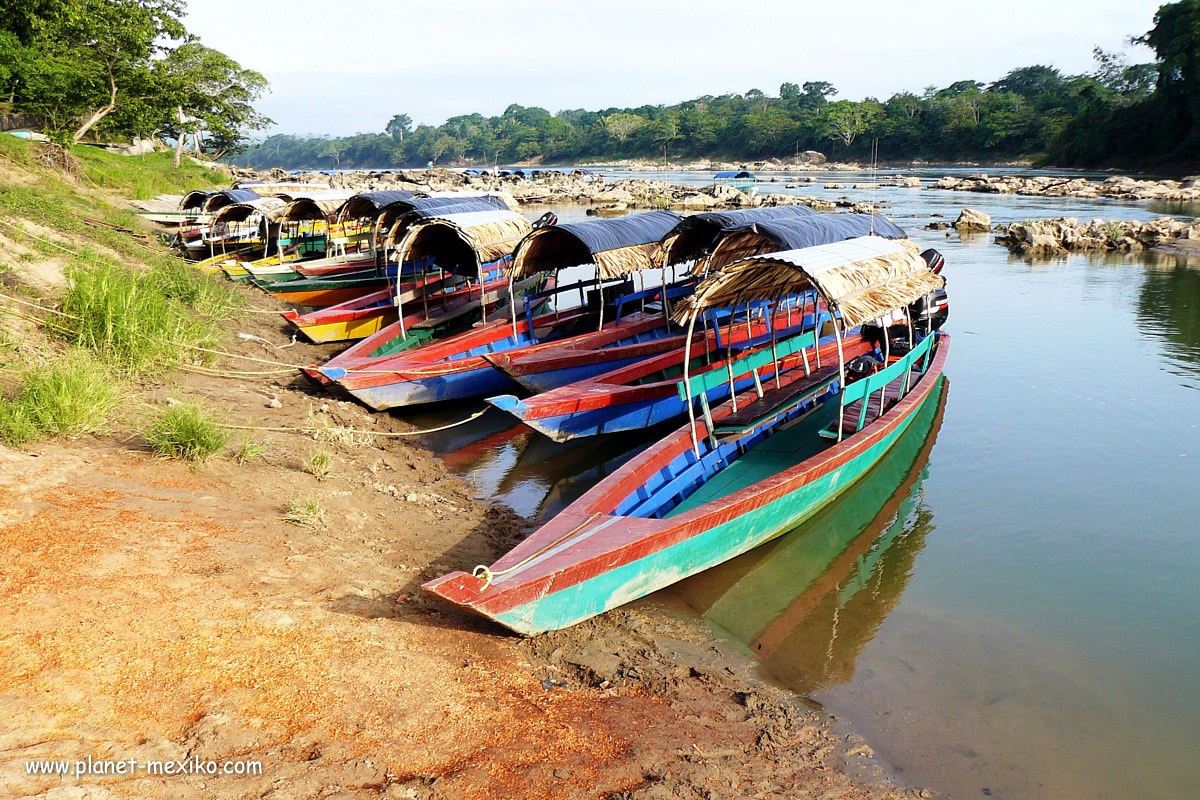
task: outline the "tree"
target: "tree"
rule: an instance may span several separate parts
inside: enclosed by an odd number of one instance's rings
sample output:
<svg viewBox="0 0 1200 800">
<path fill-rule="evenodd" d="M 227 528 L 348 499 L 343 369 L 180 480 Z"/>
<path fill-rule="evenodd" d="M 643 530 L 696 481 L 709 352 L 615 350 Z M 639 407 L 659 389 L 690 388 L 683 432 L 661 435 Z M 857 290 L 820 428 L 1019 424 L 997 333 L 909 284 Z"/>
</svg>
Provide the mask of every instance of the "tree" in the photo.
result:
<svg viewBox="0 0 1200 800">
<path fill-rule="evenodd" d="M 880 115 L 877 102 L 873 107 L 865 102 L 859 103 L 843 100 L 827 104 L 822 111 L 827 128 L 827 137 L 836 140 L 841 140 L 847 147 L 851 146 L 857 137 L 868 130 L 870 126 Z"/>
<path fill-rule="evenodd" d="M 800 88 L 797 84 L 789 82 L 783 82 L 779 89 L 779 95 L 782 100 L 789 103 L 794 103 L 800 99 Z"/>
<path fill-rule="evenodd" d="M 385 127 L 385 132 L 390 135 L 398 142 L 402 143 L 404 140 L 404 135 L 411 131 L 412 119 L 408 114 L 395 114 Z"/>
<path fill-rule="evenodd" d="M 646 123 L 642 117 L 633 114 L 623 113 L 616 113 L 603 118 L 603 125 L 606 132 L 622 144 L 636 131 Z"/>
<path fill-rule="evenodd" d="M 62 16 L 50 26 L 41 42 L 47 59 L 57 62 L 55 71 L 62 76 L 61 65 L 71 66 L 72 78 L 55 98 L 51 93 L 43 94 L 54 104 L 53 117 L 59 125 L 68 125 L 70 120 L 83 119 L 70 138 L 77 143 L 98 123 L 117 108 L 123 90 L 146 79 L 151 56 L 166 49 L 162 39 L 181 39 L 187 34 L 179 19 L 183 8 L 178 0 L 77 0 L 66 5 Z"/>
<path fill-rule="evenodd" d="M 187 42 L 174 49 L 154 65 L 161 94 L 160 105 L 173 110 L 172 118 L 164 126 L 173 132 L 176 139 L 175 166 L 178 167 L 185 137 L 190 134 L 207 143 L 217 159 L 228 152 L 241 149 L 248 142 L 248 132 L 266 127 L 271 121 L 255 111 L 252 104 L 268 87 L 267 81 L 261 74 L 244 68 L 224 54 L 196 42 Z"/>
<path fill-rule="evenodd" d="M 677 113 L 673 111 L 666 111 L 652 123 L 652 139 L 663 146 L 663 159 L 666 163 L 669 143 L 676 140 L 680 137 L 679 126 L 679 119 Z"/>
<path fill-rule="evenodd" d="M 822 106 L 827 102 L 829 97 L 837 96 L 838 91 L 831 83 L 823 81 L 815 81 L 813 82 L 805 82 L 802 86 L 804 94 L 802 99 L 805 105 L 811 107 L 818 107 Z"/>
<path fill-rule="evenodd" d="M 1195 141 L 1200 137 L 1195 128 L 1200 125 L 1200 0 L 1182 0 L 1160 7 L 1154 18 L 1154 27 L 1137 41 L 1154 49 L 1159 60 L 1158 64 L 1157 91 L 1162 94 L 1162 104 L 1178 104 L 1173 115 L 1177 130 L 1187 130 L 1186 140 Z"/>
<path fill-rule="evenodd" d="M 324 158 L 329 158 L 333 160 L 336 168 L 340 169 L 341 165 L 341 160 L 346 150 L 347 145 L 345 139 L 328 139 L 320 151 L 317 157 Z"/>
<path fill-rule="evenodd" d="M 1061 94 L 1062 87 L 1064 80 L 1062 75 L 1057 69 L 1042 65 L 1034 65 L 1013 70 L 990 86 L 989 92 L 1011 92 L 1029 99 L 1040 96 Z"/>
</svg>

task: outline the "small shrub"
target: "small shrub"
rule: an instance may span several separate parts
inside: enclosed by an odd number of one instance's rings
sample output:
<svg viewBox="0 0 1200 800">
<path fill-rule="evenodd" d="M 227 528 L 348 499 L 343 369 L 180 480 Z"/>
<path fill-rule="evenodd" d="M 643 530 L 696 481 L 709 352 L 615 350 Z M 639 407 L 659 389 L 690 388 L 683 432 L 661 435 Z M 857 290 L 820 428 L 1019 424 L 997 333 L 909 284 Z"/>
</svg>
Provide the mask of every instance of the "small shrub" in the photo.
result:
<svg viewBox="0 0 1200 800">
<path fill-rule="evenodd" d="M 202 407 L 194 403 L 182 403 L 170 407 L 161 412 L 144 433 L 159 456 L 201 462 L 224 448 L 230 436 Z"/>
<path fill-rule="evenodd" d="M 63 297 L 62 310 L 69 315 L 62 323 L 65 337 L 74 344 L 92 350 L 109 362 L 131 372 L 138 373 L 161 369 L 177 364 L 193 353 L 189 346 L 212 346 L 217 338 L 217 328 L 211 320 L 200 319 L 190 314 L 180 302 L 166 293 L 160 281 L 129 269 L 120 267 L 93 254 L 84 254 L 76 265 L 67 270 L 68 285 Z"/>
<path fill-rule="evenodd" d="M 249 440 L 245 440 L 239 446 L 235 454 L 236 463 L 242 465 L 250 461 L 261 458 L 266 454 L 266 446 L 261 443 Z"/>
<path fill-rule="evenodd" d="M 121 400 L 119 386 L 108 371 L 85 353 L 71 352 L 60 362 L 48 367 L 27 370 L 23 375 L 20 389 L 9 397 L 0 399 L 0 439 L 10 445 L 20 445 L 46 434 L 76 436 L 97 432 L 105 428 L 111 411 Z"/>
<path fill-rule="evenodd" d="M 69 353 L 64 361 L 47 368 L 28 371 L 24 377 L 20 401 L 39 430 L 47 433 L 72 436 L 99 431 L 105 427 L 110 411 L 122 400 L 117 384 L 107 369 L 85 353 Z"/>
<path fill-rule="evenodd" d="M 11 447 L 20 446 L 38 437 L 39 433 L 37 427 L 29 417 L 25 408 L 20 402 L 12 398 L 0 396 L 0 442 Z"/>
<path fill-rule="evenodd" d="M 181 259 L 171 256 L 163 256 L 153 262 L 149 278 L 165 295 L 206 316 L 225 318 L 238 311 L 244 304 L 243 300 L 230 285 L 218 282 L 198 271 Z"/>
<path fill-rule="evenodd" d="M 305 499 L 294 499 L 288 502 L 283 509 L 282 519 L 293 524 L 314 529 L 324 527 L 326 520 L 325 510 L 319 501 L 311 498 Z"/>
<path fill-rule="evenodd" d="M 323 480 L 330 473 L 332 466 L 332 457 L 328 452 L 322 449 L 312 451 L 305 463 L 305 470 L 307 471 L 319 480 Z"/>
</svg>

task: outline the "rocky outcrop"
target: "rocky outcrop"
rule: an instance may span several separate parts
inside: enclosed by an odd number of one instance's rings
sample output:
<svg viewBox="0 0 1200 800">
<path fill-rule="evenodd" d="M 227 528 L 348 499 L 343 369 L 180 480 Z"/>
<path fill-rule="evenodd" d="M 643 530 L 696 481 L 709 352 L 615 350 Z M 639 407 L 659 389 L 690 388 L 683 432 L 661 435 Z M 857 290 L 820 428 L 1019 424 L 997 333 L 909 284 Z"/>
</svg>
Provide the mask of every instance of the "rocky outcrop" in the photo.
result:
<svg viewBox="0 0 1200 800">
<path fill-rule="evenodd" d="M 1140 180 L 1126 176 L 1115 176 L 1100 182 L 1093 182 L 1085 178 L 1068 178 L 1057 176 L 991 176 L 982 174 L 961 178 L 947 175 L 930 185 L 932 189 L 1051 197 L 1108 198 L 1131 200 L 1151 199 L 1181 201 L 1200 201 L 1200 187 L 1194 178 L 1180 180 Z"/>
<path fill-rule="evenodd" d="M 821 210 L 852 206 L 848 200 L 832 202 L 820 198 L 741 190 L 728 184 L 715 184 L 703 187 L 687 186 L 656 180 L 628 178 L 608 182 L 602 176 L 576 172 L 542 171 L 524 176 L 497 177 L 485 175 L 467 175 L 458 170 L 435 168 L 426 170 L 335 173 L 331 176 L 323 173 L 304 173 L 296 175 L 277 170 L 260 173 L 238 169 L 237 177 L 275 181 L 284 180 L 328 184 L 335 188 L 356 191 L 403 189 L 426 191 L 504 191 L 521 204 L 533 205 L 572 203 L 596 207 L 595 213 L 620 214 L 627 210 L 667 208 L 686 211 L 697 211 L 785 205 L 808 205 Z"/>
<path fill-rule="evenodd" d="M 1085 223 L 1072 218 L 1062 218 L 1014 223 L 998 228 L 997 242 L 1020 254 L 1047 256 L 1072 252 L 1107 251 L 1132 252 L 1152 248 L 1168 248 L 1186 244 L 1182 249 L 1193 249 L 1200 241 L 1200 220 L 1186 222 L 1164 217 L 1147 222 L 1094 220 Z"/>
<path fill-rule="evenodd" d="M 964 208 L 955 222 L 953 226 L 961 232 L 988 232 L 991 228 L 991 220 L 990 216 L 983 212 L 974 209 Z"/>
</svg>

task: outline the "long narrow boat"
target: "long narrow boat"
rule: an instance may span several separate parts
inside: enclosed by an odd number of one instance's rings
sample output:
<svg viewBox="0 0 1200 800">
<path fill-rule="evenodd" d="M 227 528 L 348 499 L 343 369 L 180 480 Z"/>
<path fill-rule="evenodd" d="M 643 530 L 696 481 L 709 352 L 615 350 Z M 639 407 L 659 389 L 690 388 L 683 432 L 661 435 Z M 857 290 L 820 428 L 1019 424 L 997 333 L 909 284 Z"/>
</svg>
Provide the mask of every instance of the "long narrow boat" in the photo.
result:
<svg viewBox="0 0 1200 800">
<path fill-rule="evenodd" d="M 777 386 L 765 392 L 760 384 L 713 410 L 686 372 L 679 390 L 688 398 L 699 397 L 704 414 L 636 456 L 490 566 L 450 574 L 426 583 L 424 589 L 526 635 L 566 627 L 642 596 L 729 559 L 771 539 L 820 510 L 865 474 L 907 430 L 922 408 L 939 397 L 950 337 L 934 332 L 894 358 L 886 351 L 878 370 L 848 385 L 845 358 L 832 369 L 783 373 Z M 733 307 L 749 299 L 768 300 L 813 288 L 834 315 L 838 342 L 844 331 L 907 306 L 943 285 L 911 243 L 868 236 L 835 244 L 748 258 L 705 280 L 684 312 L 690 327 L 708 307 Z M 805 347 L 817 344 L 810 331 Z"/>
<path fill-rule="evenodd" d="M 602 322 L 614 315 L 609 306 L 633 287 L 626 276 L 655 265 L 661 236 L 679 220 L 669 212 L 654 212 L 615 220 L 605 220 L 536 229 L 523 238 L 514 255 L 510 281 L 528 280 L 531 275 L 589 263 L 596 267 L 596 281 L 554 287 L 525 297 L 525 315 L 519 317 L 513 304 L 511 320 L 490 322 L 445 340 L 393 355 L 393 349 L 406 331 L 389 329 L 353 347 L 320 368 L 319 373 L 373 409 L 380 410 L 434 401 L 487 395 L 515 389 L 515 384 L 484 357 L 490 353 L 550 346 L 555 342 L 585 337 L 598 348 L 627 344 L 667 334 L 670 330 L 661 313 L 631 314 L 618 321 Z M 577 289 L 583 297 L 581 308 L 537 316 L 534 307 L 538 302 L 556 297 L 556 303 Z M 400 249 L 402 257 L 421 255 L 424 232 L 437 230 L 433 219 L 425 228 L 413 230 Z M 454 241 L 443 232 L 428 237 L 427 247 L 441 248 Z M 470 252 L 464 248 L 458 256 L 447 250 L 438 263 L 449 259 L 464 262 Z M 594 286 L 593 301 L 585 299 L 589 285 Z"/>
</svg>

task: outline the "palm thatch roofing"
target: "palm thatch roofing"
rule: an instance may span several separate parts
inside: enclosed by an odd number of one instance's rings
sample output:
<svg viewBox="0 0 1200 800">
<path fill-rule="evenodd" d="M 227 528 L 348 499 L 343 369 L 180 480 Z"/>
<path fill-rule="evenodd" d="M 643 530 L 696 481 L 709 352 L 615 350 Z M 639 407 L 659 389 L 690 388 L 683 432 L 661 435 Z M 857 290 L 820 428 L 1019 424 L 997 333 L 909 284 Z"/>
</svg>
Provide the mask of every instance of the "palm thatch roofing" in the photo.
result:
<svg viewBox="0 0 1200 800">
<path fill-rule="evenodd" d="M 809 289 L 816 289 L 831 310 L 839 312 L 844 328 L 853 327 L 907 305 L 944 285 L 944 279 L 930 271 L 917 246 L 909 240 L 891 240 L 876 236 L 864 236 L 831 244 L 754 256 L 739 261 L 705 279 L 688 299 L 677 308 L 675 316 L 680 322 L 711 308 L 731 308 L 750 301 L 775 300 Z"/>
<path fill-rule="evenodd" d="M 184 196 L 178 205 L 178 210 L 203 209 L 207 200 L 217 192 L 209 190 L 193 190 Z"/>
<path fill-rule="evenodd" d="M 332 221 L 340 208 L 352 194 L 346 191 L 328 190 L 320 192 L 315 192 L 293 198 L 278 217 L 280 221 L 320 220 Z"/>
<path fill-rule="evenodd" d="M 402 238 L 408 226 L 418 219 L 445 215 L 478 211 L 511 211 L 502 197 L 494 195 L 468 195 L 460 193 L 426 198 L 413 198 L 392 203 L 382 209 L 376 218 L 375 225 L 376 237 L 383 228 L 389 228 L 389 232 L 384 242 L 385 246 L 395 246 Z"/>
<path fill-rule="evenodd" d="M 337 211 L 337 221 L 341 222 L 350 219 L 374 218 L 381 209 L 391 204 L 412 199 L 416 196 L 415 192 L 408 190 L 383 190 L 355 194 L 348 198 Z"/>
<path fill-rule="evenodd" d="M 656 211 L 623 217 L 549 226 L 532 231 L 521 243 L 514 255 L 513 279 L 541 272 L 594 263 L 599 277 L 605 279 L 616 278 L 661 265 L 661 240 L 682 218 L 670 211 Z"/>
<path fill-rule="evenodd" d="M 293 195 L 330 190 L 331 186 L 327 184 L 319 184 L 296 181 L 280 181 L 276 182 L 254 181 L 239 181 L 233 185 L 233 189 L 251 189 L 261 196 L 276 196 Z"/>
<path fill-rule="evenodd" d="M 401 262 L 431 258 L 436 265 L 442 269 L 465 275 L 476 273 L 482 264 L 496 261 L 511 254 L 518 244 L 532 229 L 531 223 L 523 216 L 512 211 L 493 209 L 439 215 L 417 219 L 409 226 L 397 249 Z"/>
<path fill-rule="evenodd" d="M 814 214 L 754 222 L 748 226 L 722 233 L 707 257 L 696 263 L 692 271 L 710 273 L 742 259 L 756 255 L 818 246 L 854 238 L 872 235 L 887 239 L 905 239 L 906 232 L 884 217 L 866 214 Z"/>
<path fill-rule="evenodd" d="M 255 214 L 272 221 L 276 219 L 288 205 L 288 201 L 278 197 L 256 197 L 248 201 L 224 206 L 217 210 L 212 219 L 212 224 L 236 222 L 244 221 Z"/>
<path fill-rule="evenodd" d="M 671 265 L 697 260 L 711 250 L 724 233 L 747 228 L 756 223 L 816 216 L 818 212 L 805 205 L 792 205 L 696 213 L 685 217 L 663 238 L 664 263 Z"/>
<path fill-rule="evenodd" d="M 208 196 L 202 210 L 212 212 L 232 204 L 249 202 L 260 197 L 258 193 L 251 189 L 225 189 Z"/>
</svg>

